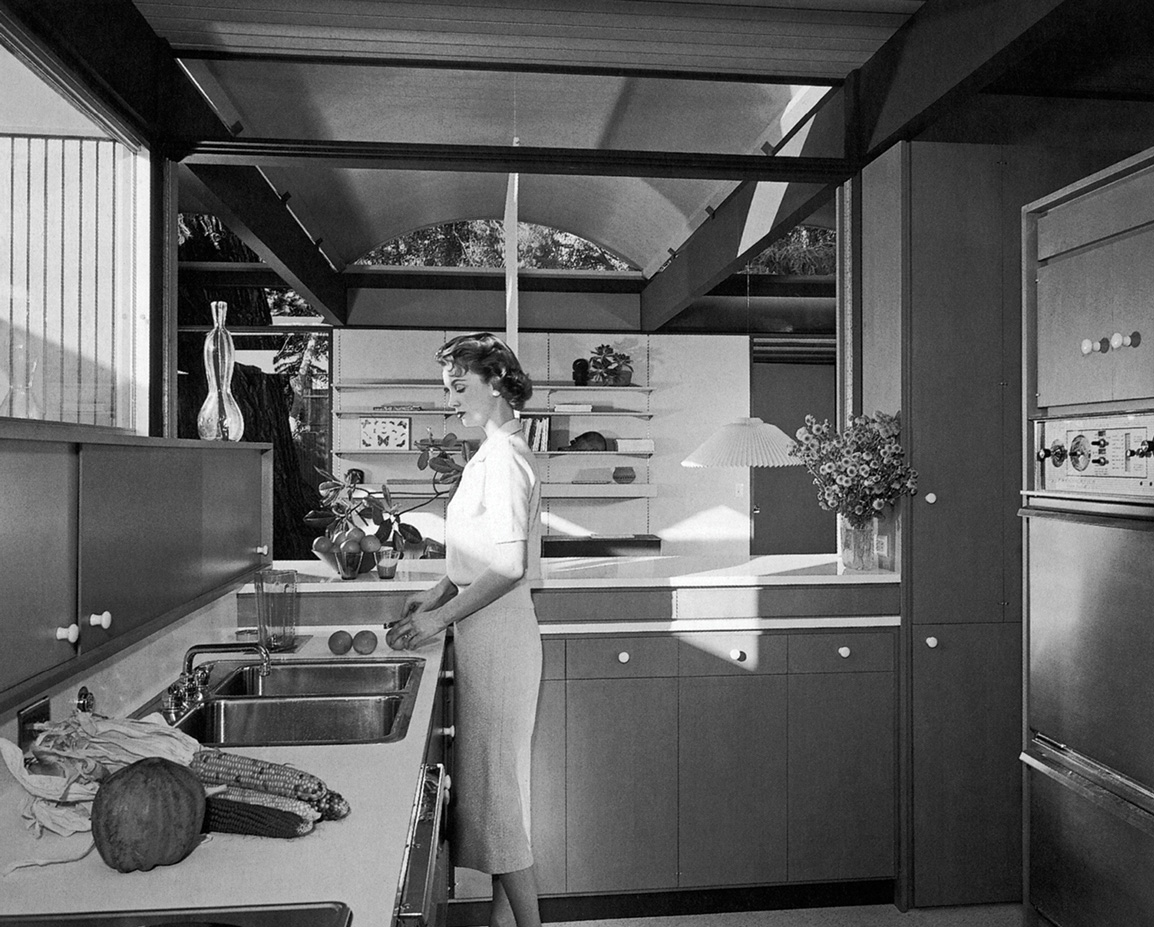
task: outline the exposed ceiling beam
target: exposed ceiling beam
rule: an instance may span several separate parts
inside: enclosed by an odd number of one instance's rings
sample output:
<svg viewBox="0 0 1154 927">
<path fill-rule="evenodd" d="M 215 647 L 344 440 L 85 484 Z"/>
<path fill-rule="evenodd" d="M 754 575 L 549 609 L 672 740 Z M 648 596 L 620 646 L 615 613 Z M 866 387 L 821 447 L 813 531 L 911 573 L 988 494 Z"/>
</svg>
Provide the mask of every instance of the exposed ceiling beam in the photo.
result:
<svg viewBox="0 0 1154 927">
<path fill-rule="evenodd" d="M 195 185 L 199 199 L 211 206 L 213 212 L 275 272 L 331 324 L 341 326 L 347 323 L 347 300 L 344 282 L 309 236 L 288 210 L 287 206 L 256 167 L 214 165 L 183 166 L 189 183 Z"/>
<path fill-rule="evenodd" d="M 457 145 L 260 138 L 235 138 L 219 140 L 189 140 L 179 156 L 184 164 L 299 166 L 304 163 L 329 169 L 336 168 L 540 174 L 553 175 L 644 177 L 695 179 L 797 181 L 807 183 L 841 183 L 855 172 L 855 166 L 841 157 L 799 157 L 631 150 L 605 150 L 516 146 Z"/>
<path fill-rule="evenodd" d="M 180 133 L 205 138 L 228 138 L 228 130 L 176 61 L 167 43 L 158 37 L 131 0 L 101 0 L 95 3 L 72 0 L 0 0 L 0 34 L 7 34 L 22 55 L 34 66 L 43 54 L 63 66 L 76 81 L 68 86 L 78 96 L 91 98 L 129 126 L 134 133 L 156 148 L 163 148 L 166 139 Z M 36 68 L 43 76 L 60 79 L 59 67 L 52 68 L 53 74 L 45 74 L 45 68 Z"/>
<path fill-rule="evenodd" d="M 860 69 L 855 111 L 857 152 L 868 162 L 899 140 L 913 138 L 942 115 L 994 81 L 1031 54 L 1063 33 L 1071 35 L 1112 10 L 1133 6 L 1133 0 L 989 0 L 980 4 L 967 0 L 934 0 L 923 5 Z"/>
<path fill-rule="evenodd" d="M 767 182 L 747 181 L 739 186 L 686 241 L 669 263 L 651 279 L 641 296 L 641 330 L 656 332 L 700 297 L 711 291 L 745 263 L 829 201 L 849 174 L 828 182 Z M 828 93 L 809 120 L 799 124 L 777 149 L 803 159 L 814 158 L 823 159 L 842 153 L 845 143 L 846 112 L 841 89 Z"/>
<path fill-rule="evenodd" d="M 989 0 L 980 4 L 967 0 L 934 0 L 923 5 L 846 83 L 829 94 L 800 153 L 808 157 L 839 156 L 863 166 L 898 140 L 913 138 L 946 113 L 968 101 L 983 88 L 1062 33 L 1081 29 L 1095 17 L 1126 7 L 1131 0 Z M 642 295 L 642 329 L 657 330 L 748 259 L 755 249 L 745 247 L 754 217 L 755 194 L 749 182 L 737 191 L 692 235 L 670 263 L 653 278 Z M 799 179 L 780 195 L 783 206 L 756 244 L 762 248 L 786 231 L 793 217 L 805 218 L 805 208 L 825 201 L 830 190 L 819 191 Z M 844 143 L 837 138 L 838 129 L 845 129 Z M 846 114 L 840 126 L 834 113 Z"/>
</svg>

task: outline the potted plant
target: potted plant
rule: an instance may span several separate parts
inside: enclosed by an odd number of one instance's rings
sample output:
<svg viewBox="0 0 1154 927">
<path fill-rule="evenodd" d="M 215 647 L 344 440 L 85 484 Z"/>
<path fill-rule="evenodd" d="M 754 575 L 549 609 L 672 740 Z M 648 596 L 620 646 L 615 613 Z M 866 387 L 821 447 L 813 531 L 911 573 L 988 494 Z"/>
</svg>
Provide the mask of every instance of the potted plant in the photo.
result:
<svg viewBox="0 0 1154 927">
<path fill-rule="evenodd" d="M 616 351 L 611 345 L 604 344 L 597 347 L 589 360 L 589 370 L 590 378 L 593 382 L 621 386 L 628 385 L 631 381 L 633 369 L 631 358 L 628 354 Z"/>
<path fill-rule="evenodd" d="M 878 412 L 873 416 L 856 416 L 847 430 L 840 433 L 833 429 L 828 420 L 819 423 L 812 414 L 805 417 L 805 426 L 797 431 L 790 453 L 805 465 L 818 489 L 817 500 L 823 510 L 836 512 L 839 520 L 839 550 L 844 568 L 854 570 L 877 570 L 876 540 L 878 519 L 903 495 L 912 495 L 916 492 L 917 472 L 904 461 L 904 452 L 898 440 L 900 421 L 898 416 Z"/>
</svg>

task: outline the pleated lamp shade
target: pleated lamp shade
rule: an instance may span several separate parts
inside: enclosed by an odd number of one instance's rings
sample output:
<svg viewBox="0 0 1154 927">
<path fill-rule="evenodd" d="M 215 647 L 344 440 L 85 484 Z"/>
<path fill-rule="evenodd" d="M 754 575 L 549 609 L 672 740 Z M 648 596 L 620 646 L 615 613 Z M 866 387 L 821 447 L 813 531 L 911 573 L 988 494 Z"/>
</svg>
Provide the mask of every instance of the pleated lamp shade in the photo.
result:
<svg viewBox="0 0 1154 927">
<path fill-rule="evenodd" d="M 723 426 L 681 462 L 684 467 L 771 467 L 800 465 L 802 461 L 788 454 L 793 442 L 781 429 L 758 418 L 742 418 Z"/>
</svg>

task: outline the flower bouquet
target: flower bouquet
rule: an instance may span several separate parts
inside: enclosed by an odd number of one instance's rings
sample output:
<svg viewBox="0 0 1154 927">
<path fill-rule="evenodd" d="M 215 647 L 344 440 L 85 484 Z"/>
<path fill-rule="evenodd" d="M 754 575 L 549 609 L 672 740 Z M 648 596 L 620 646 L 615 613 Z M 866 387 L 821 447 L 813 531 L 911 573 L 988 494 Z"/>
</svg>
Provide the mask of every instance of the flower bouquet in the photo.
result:
<svg viewBox="0 0 1154 927">
<path fill-rule="evenodd" d="M 885 510 L 903 495 L 912 495 L 916 492 L 917 472 L 904 461 L 904 452 L 898 440 L 900 421 L 898 416 L 878 412 L 873 416 L 856 416 L 847 430 L 839 433 L 827 421 L 819 422 L 811 415 L 806 415 L 805 426 L 797 431 L 790 453 L 805 465 L 818 489 L 818 504 L 823 510 L 836 512 L 851 529 L 871 529 L 870 538 L 876 530 L 875 519 L 884 517 Z M 867 553 L 856 549 L 851 556 L 853 565 L 875 563 L 876 555 L 871 548 Z M 860 539 L 852 542 L 860 547 Z"/>
</svg>

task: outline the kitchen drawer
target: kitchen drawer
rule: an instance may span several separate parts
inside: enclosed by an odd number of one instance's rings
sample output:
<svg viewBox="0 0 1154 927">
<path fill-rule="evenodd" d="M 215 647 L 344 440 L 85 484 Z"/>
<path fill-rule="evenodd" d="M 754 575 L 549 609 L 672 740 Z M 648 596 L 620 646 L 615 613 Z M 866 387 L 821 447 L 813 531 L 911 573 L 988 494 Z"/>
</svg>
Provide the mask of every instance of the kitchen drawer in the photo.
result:
<svg viewBox="0 0 1154 927">
<path fill-rule="evenodd" d="M 793 673 L 860 672 L 892 671 L 894 667 L 894 638 L 892 633 L 885 632 L 831 632 L 808 634 L 790 634 L 788 648 L 788 672 Z"/>
<path fill-rule="evenodd" d="M 752 631 L 711 631 L 679 634 L 679 676 L 747 675 L 752 674 L 784 674 L 787 669 L 787 635 Z"/>
<path fill-rule="evenodd" d="M 543 656 L 542 679 L 565 679 L 566 642 L 562 640 L 547 640 L 542 643 Z"/>
<path fill-rule="evenodd" d="M 617 636 L 591 639 L 575 639 L 566 641 L 565 661 L 568 679 L 647 677 L 677 676 L 677 641 L 671 637 Z"/>
</svg>

